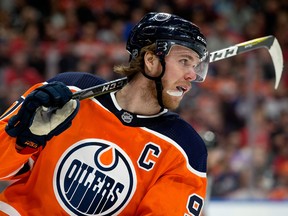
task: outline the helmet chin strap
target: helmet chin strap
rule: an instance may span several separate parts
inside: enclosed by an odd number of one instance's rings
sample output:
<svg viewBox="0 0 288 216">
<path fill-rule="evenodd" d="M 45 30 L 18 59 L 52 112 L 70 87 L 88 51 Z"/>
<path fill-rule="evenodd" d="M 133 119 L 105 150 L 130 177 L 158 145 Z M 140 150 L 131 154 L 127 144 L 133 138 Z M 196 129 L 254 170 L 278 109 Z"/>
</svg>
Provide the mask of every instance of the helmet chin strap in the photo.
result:
<svg viewBox="0 0 288 216">
<path fill-rule="evenodd" d="M 160 106 L 161 107 L 160 111 L 161 113 L 164 109 L 165 108 L 163 104 L 162 94 L 163 88 L 162 82 L 161 80 L 165 72 L 166 66 L 164 58 L 161 54 L 160 56 L 158 56 L 162 67 L 162 71 L 160 75 L 158 77 L 154 77 L 147 75 L 143 70 L 143 75 L 147 78 L 151 80 L 154 80 L 155 82 L 157 95 L 157 99 Z"/>
</svg>

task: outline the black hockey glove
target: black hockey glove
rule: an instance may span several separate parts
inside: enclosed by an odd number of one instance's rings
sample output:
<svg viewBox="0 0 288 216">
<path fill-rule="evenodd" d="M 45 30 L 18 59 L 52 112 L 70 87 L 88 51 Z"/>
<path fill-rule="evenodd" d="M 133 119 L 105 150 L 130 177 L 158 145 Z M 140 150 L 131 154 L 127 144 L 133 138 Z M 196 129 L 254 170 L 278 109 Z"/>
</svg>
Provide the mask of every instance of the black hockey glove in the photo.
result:
<svg viewBox="0 0 288 216">
<path fill-rule="evenodd" d="M 77 113 L 79 108 L 79 101 L 71 99 L 72 93 L 67 86 L 60 82 L 52 82 L 36 89 L 27 96 L 22 105 L 19 111 L 15 116 L 11 117 L 5 129 L 7 133 L 12 137 L 16 137 L 16 141 L 17 145 L 24 148 L 28 147 L 36 149 L 40 146 L 45 146 L 47 141 L 53 137 L 61 133 L 71 126 L 73 119 Z M 51 114 L 43 107 L 56 109 Z"/>
</svg>

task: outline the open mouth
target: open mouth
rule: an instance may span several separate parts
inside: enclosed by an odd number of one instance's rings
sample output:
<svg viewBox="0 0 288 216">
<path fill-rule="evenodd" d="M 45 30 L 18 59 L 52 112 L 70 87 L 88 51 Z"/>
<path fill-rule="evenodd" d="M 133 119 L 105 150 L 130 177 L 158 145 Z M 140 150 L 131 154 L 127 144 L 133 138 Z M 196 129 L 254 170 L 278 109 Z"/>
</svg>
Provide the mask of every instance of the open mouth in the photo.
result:
<svg viewBox="0 0 288 216">
<path fill-rule="evenodd" d="M 187 90 L 187 89 L 181 86 L 177 86 L 176 89 L 177 90 L 168 90 L 166 91 L 169 95 L 173 96 L 178 97 L 182 96 Z"/>
</svg>

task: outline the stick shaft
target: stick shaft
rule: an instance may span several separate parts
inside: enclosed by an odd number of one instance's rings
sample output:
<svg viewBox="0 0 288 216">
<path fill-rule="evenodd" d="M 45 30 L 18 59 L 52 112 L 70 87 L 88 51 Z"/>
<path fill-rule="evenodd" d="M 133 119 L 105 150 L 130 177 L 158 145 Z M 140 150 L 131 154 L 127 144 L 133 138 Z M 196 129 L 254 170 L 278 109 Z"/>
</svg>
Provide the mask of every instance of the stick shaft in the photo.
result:
<svg viewBox="0 0 288 216">
<path fill-rule="evenodd" d="M 85 89 L 73 93 L 72 99 L 77 99 L 81 100 L 97 96 L 111 92 L 121 88 L 127 83 L 127 77 L 123 77 L 125 78 L 122 78 L 108 82 L 95 86 Z"/>
</svg>

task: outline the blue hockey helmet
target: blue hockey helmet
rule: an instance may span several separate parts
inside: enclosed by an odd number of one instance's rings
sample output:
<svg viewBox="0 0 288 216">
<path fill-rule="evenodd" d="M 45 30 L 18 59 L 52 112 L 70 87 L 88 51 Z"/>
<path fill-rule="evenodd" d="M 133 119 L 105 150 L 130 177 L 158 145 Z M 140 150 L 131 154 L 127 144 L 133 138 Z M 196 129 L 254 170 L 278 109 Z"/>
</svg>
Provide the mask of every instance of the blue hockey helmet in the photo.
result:
<svg viewBox="0 0 288 216">
<path fill-rule="evenodd" d="M 168 54 L 171 47 L 176 44 L 189 48 L 198 54 L 200 61 L 199 65 L 195 67 L 195 71 L 197 75 L 196 81 L 200 82 L 204 80 L 207 74 L 209 61 L 209 57 L 207 49 L 207 45 L 206 40 L 204 36 L 200 31 L 199 27 L 191 22 L 184 19 L 176 15 L 165 13 L 150 12 L 145 15 L 134 27 L 130 33 L 127 41 L 126 48 L 130 55 L 130 60 L 137 57 L 143 47 L 156 43 L 156 47 L 155 54 L 163 59 Z"/>
</svg>

